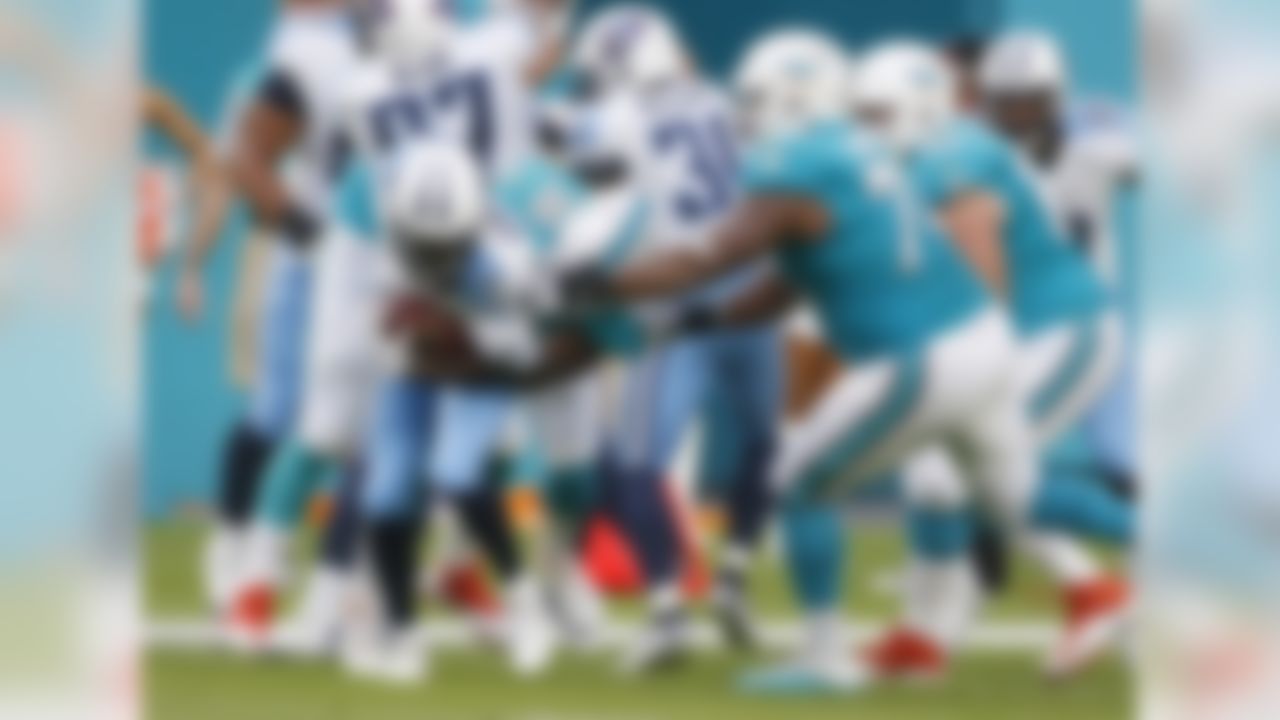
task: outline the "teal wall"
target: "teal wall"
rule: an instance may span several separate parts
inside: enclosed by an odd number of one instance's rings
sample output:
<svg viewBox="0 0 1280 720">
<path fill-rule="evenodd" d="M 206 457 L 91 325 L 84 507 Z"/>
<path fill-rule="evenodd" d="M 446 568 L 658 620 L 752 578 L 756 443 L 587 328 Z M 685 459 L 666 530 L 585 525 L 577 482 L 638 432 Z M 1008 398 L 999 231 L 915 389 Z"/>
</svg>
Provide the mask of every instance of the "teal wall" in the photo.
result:
<svg viewBox="0 0 1280 720">
<path fill-rule="evenodd" d="M 690 34 L 707 68 L 723 75 L 746 43 L 763 30 L 803 19 L 858 45 L 885 35 L 914 34 L 941 39 L 996 28 L 1007 15 L 1011 24 L 1033 24 L 1052 29 L 1063 37 L 1075 62 L 1082 86 L 1091 91 L 1130 97 L 1134 91 L 1132 1 L 1115 0 L 663 0 L 663 4 Z M 162 268 L 154 301 L 147 318 L 145 412 L 146 510 L 151 517 L 164 515 L 181 505 L 206 500 L 213 486 L 222 435 L 242 402 L 226 378 L 227 311 L 242 224 L 235 223 L 212 260 L 209 275 L 210 311 L 200 324 L 188 327 L 177 316 L 172 303 L 173 264 Z M 217 122 L 227 88 L 247 63 L 258 57 L 275 3 L 268 0 L 218 0 L 212 3 L 147 0 L 145 66 L 148 78 L 175 93 L 209 127 Z M 168 150 L 153 137 L 145 145 L 150 156 L 163 156 Z M 587 10 L 606 0 L 583 0 Z"/>
<path fill-rule="evenodd" d="M 228 382 L 225 341 L 228 334 L 228 308 L 242 225 L 241 218 L 234 220 L 210 263 L 208 277 L 209 307 L 201 323 L 186 326 L 173 308 L 173 286 L 174 262 L 162 266 L 147 317 L 145 342 L 144 453 L 144 511 L 150 516 L 164 515 L 180 504 L 207 499 L 213 487 L 222 433 L 239 408 L 239 397 Z M 207 128 L 218 124 L 226 88 L 248 61 L 258 56 L 275 3 L 265 0 L 218 0 L 214 2 L 188 2 L 172 0 L 146 0 L 144 66 L 147 79 L 175 94 Z M 167 157 L 171 149 L 154 136 L 147 136 L 145 146 L 148 158 Z"/>
</svg>

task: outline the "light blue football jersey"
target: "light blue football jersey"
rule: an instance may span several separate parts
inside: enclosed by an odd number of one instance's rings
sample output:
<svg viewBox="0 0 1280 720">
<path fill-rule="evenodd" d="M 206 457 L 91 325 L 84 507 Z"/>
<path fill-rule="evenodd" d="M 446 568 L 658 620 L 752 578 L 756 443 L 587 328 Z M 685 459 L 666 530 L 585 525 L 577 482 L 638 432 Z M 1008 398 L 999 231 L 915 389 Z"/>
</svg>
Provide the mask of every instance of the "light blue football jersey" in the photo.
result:
<svg viewBox="0 0 1280 720">
<path fill-rule="evenodd" d="M 1055 224 L 1049 207 L 1042 197 L 1031 172 L 1014 148 L 980 122 L 961 116 L 911 159 L 912 174 L 929 200 L 938 207 L 965 191 L 980 190 L 995 194 L 1005 207 L 1004 247 L 1010 285 L 1010 307 L 1019 330 L 1025 337 L 1054 324 L 1084 319 L 1104 309 L 1108 303 L 1107 293 L 1098 277 Z"/>
<path fill-rule="evenodd" d="M 815 306 L 829 343 L 844 359 L 859 360 L 920 352 L 935 337 L 991 304 L 976 277 L 930 219 L 926 206 L 885 149 L 843 121 L 827 121 L 753 151 L 746 168 L 749 193 L 800 196 L 820 202 L 830 215 L 831 226 L 826 237 L 788 243 L 779 250 L 780 265 L 788 278 Z"/>
</svg>

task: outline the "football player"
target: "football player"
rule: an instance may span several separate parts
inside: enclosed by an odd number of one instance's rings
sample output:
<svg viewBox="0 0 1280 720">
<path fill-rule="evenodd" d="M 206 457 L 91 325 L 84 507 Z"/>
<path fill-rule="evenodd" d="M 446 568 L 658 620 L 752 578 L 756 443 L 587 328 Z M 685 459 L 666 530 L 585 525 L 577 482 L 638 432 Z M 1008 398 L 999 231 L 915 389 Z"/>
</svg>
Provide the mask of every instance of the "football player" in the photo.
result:
<svg viewBox="0 0 1280 720">
<path fill-rule="evenodd" d="M 1102 283 L 1057 230 L 1029 168 L 1012 147 L 979 122 L 958 113 L 952 74 L 935 50 L 912 43 L 891 43 L 872 52 L 862 65 L 856 91 L 859 118 L 890 144 L 939 216 L 949 236 L 993 293 L 1005 302 L 1020 334 L 1019 376 L 1037 447 L 1043 449 L 1093 403 L 1116 369 L 1121 338 L 1119 324 Z M 907 622 L 929 630 L 904 628 L 892 633 L 870 653 L 878 671 L 889 676 L 932 674 L 941 671 L 944 658 L 933 643 L 952 644 L 976 601 L 966 556 L 971 537 L 964 508 L 965 487 L 949 455 L 925 451 L 905 467 L 904 480 L 910 507 L 911 538 L 919 563 L 911 570 Z M 1063 586 L 1069 612 L 1067 628 L 1048 665 L 1056 675 L 1078 668 L 1103 648 L 1128 606 L 1125 583 L 1101 570 L 1080 546 L 1054 533 L 1064 531 L 1125 544 L 1132 534 L 1132 520 L 1125 507 L 1098 487 L 1045 481 L 1037 492 L 1027 546 Z"/>
</svg>

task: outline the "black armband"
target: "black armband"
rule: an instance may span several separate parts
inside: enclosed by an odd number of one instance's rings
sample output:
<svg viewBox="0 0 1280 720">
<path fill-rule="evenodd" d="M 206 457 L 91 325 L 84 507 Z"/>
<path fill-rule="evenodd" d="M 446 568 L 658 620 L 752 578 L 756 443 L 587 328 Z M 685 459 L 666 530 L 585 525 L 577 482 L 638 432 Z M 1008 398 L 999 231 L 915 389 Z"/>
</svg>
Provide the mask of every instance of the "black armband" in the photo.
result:
<svg viewBox="0 0 1280 720">
<path fill-rule="evenodd" d="M 609 305 L 617 300 L 609 272 L 602 268 L 592 265 L 568 272 L 564 277 L 561 288 L 564 297 L 569 307 L 576 309 L 593 308 Z"/>
<path fill-rule="evenodd" d="M 716 331 L 722 329 L 725 324 L 721 313 L 718 309 L 705 306 L 695 306 L 684 311 L 679 319 L 677 327 L 680 334 L 702 334 Z"/>
</svg>

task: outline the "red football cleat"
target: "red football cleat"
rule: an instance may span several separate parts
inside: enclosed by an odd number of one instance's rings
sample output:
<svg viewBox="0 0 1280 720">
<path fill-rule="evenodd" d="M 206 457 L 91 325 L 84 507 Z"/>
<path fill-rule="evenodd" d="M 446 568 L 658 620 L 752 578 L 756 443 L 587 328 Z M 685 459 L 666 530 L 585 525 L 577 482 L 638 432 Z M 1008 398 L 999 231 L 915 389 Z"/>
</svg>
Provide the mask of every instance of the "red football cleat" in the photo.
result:
<svg viewBox="0 0 1280 720">
<path fill-rule="evenodd" d="M 1118 577 L 1109 576 L 1070 588 L 1064 593 L 1065 625 L 1061 638 L 1051 652 L 1046 665 L 1046 671 L 1051 677 L 1059 679 L 1077 674 L 1100 657 L 1117 642 L 1127 623 L 1129 613 L 1131 592 L 1127 581 Z"/>
<path fill-rule="evenodd" d="M 866 660 L 873 674 L 880 678 L 894 680 L 931 681 L 939 679 L 944 675 L 947 668 L 946 653 L 940 645 L 920 632 L 901 627 L 891 631 L 866 652 Z"/>
<path fill-rule="evenodd" d="M 230 625 L 229 632 L 232 643 L 238 649 L 249 652 L 258 652 L 266 649 L 278 606 L 278 597 L 274 588 L 267 584 L 258 583 L 247 586 L 238 593 L 234 600 L 229 620 Z"/>
</svg>

